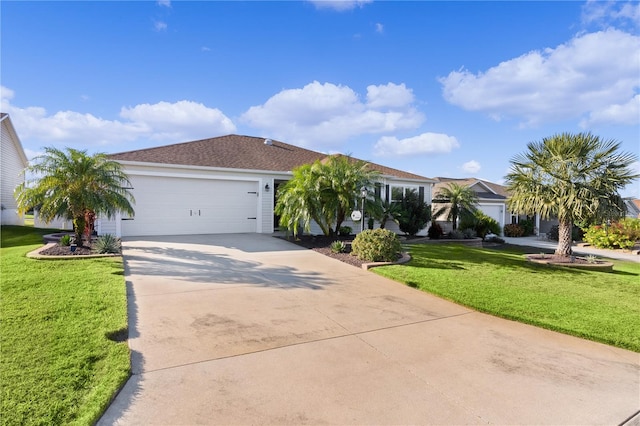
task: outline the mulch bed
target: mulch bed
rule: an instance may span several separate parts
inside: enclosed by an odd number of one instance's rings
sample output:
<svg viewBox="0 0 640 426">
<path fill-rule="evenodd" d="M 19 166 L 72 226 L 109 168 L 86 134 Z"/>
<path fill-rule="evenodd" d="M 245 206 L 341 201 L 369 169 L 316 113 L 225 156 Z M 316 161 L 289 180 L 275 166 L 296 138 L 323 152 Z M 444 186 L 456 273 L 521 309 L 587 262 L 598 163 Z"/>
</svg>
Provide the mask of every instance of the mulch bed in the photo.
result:
<svg viewBox="0 0 640 426">
<path fill-rule="evenodd" d="M 339 236 L 329 237 L 321 235 L 300 235 L 296 238 L 291 237 L 278 237 L 305 248 L 311 249 L 322 254 L 359 268 L 361 268 L 363 263 L 368 263 L 361 260 L 347 252 L 343 253 L 333 253 L 330 247 L 333 242 L 338 240 L 347 243 L 347 251 L 350 251 L 350 244 L 355 236 Z"/>
<path fill-rule="evenodd" d="M 68 256 L 89 255 L 94 254 L 90 248 L 82 246 L 83 247 L 77 247 L 75 252 L 71 252 L 70 247 L 68 246 L 62 246 L 58 244 L 53 246 L 40 252 L 41 255 L 62 256 Z"/>
</svg>

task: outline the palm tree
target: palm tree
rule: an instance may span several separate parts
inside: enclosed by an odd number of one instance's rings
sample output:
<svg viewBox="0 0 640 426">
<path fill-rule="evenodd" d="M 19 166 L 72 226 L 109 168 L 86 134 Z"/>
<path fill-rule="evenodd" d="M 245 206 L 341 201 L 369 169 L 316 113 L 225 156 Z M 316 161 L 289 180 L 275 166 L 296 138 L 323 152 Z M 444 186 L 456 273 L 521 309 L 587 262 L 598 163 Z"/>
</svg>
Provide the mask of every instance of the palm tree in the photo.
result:
<svg viewBox="0 0 640 426">
<path fill-rule="evenodd" d="M 476 206 L 478 202 L 477 194 L 469 187 L 458 184 L 454 182 L 450 182 L 447 187 L 441 188 L 435 195 L 432 201 L 435 204 L 444 204 L 436 208 L 432 216 L 435 218 L 446 214 L 447 220 L 451 221 L 454 230 L 457 230 L 457 222 L 460 217 L 467 214 L 473 214 L 476 210 Z"/>
<path fill-rule="evenodd" d="M 73 220 L 77 243 L 82 245 L 82 236 L 85 230 L 87 213 L 103 214 L 110 218 L 119 211 L 130 214 L 135 214 L 132 205 L 134 198 L 126 188 L 131 185 L 127 176 L 121 169 L 120 164 L 111 160 L 104 154 L 88 155 L 86 151 L 81 151 L 69 148 L 64 151 L 49 146 L 43 155 L 34 159 L 35 163 L 25 169 L 25 174 L 30 174 L 35 177 L 18 186 L 15 191 L 19 209 L 24 212 L 37 207 L 43 220 L 50 221 L 58 217 Z"/>
<path fill-rule="evenodd" d="M 312 164 L 303 165 L 294 169 L 292 179 L 280 187 L 278 193 L 278 199 L 275 209 L 280 218 L 280 223 L 297 236 L 299 226 L 309 233 L 312 220 L 316 222 L 321 229 L 324 235 L 331 235 L 338 230 L 345 219 L 347 214 L 355 205 L 359 197 L 361 186 L 370 187 L 374 179 L 378 176 L 378 172 L 371 170 L 366 162 L 355 160 L 348 156 L 334 155 Z"/>
<path fill-rule="evenodd" d="M 638 159 L 632 154 L 619 152 L 620 143 L 613 140 L 604 140 L 588 132 L 579 134 L 564 133 L 545 138 L 540 142 L 529 142 L 526 153 L 515 156 L 511 161 L 511 169 L 506 178 L 506 185 L 511 194 L 509 205 L 512 211 L 529 214 L 537 213 L 545 219 L 553 215 L 557 217 L 559 222 L 559 240 L 555 255 L 571 256 L 572 225 L 578 221 L 590 221 L 603 219 L 602 215 L 625 211 L 618 191 L 640 176 L 632 173 L 631 166 Z"/>
</svg>

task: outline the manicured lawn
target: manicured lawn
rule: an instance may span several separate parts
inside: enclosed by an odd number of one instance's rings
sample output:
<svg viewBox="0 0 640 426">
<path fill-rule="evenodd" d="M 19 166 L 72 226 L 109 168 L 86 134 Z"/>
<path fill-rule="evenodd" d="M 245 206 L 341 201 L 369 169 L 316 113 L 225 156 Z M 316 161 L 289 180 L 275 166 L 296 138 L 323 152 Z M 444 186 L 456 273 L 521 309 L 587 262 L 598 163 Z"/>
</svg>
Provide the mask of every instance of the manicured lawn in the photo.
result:
<svg viewBox="0 0 640 426">
<path fill-rule="evenodd" d="M 1 294 L 0 355 L 1 422 L 5 425 L 32 424 L 70 424 L 91 425 L 97 420 L 116 391 L 129 377 L 129 350 L 126 341 L 118 343 L 108 338 L 127 328 L 126 293 L 121 258 L 114 258 L 40 261 L 25 258 L 25 254 L 42 245 L 42 235 L 52 231 L 28 227 L 3 226 L 1 230 Z"/>
<path fill-rule="evenodd" d="M 640 346 L 640 263 L 615 261 L 613 273 L 585 271 L 531 264 L 524 259 L 523 253 L 539 253 L 541 249 L 529 249 L 522 247 L 510 247 L 499 249 L 488 248 L 484 249 L 445 244 L 416 244 L 408 247 L 412 257 L 411 263 L 372 269 L 377 273 L 479 311 L 639 352 Z"/>
</svg>

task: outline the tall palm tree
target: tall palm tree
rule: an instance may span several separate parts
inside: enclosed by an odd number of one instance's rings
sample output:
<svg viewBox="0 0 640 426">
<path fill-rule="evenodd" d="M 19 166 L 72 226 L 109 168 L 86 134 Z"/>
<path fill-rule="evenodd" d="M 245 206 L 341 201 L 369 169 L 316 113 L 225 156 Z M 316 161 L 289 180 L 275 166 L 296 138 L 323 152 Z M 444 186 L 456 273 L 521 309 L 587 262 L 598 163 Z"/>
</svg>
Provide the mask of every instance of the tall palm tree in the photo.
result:
<svg viewBox="0 0 640 426">
<path fill-rule="evenodd" d="M 466 214 L 473 214 L 477 208 L 478 198 L 476 193 L 469 187 L 458 184 L 454 182 L 450 182 L 446 187 L 440 189 L 435 195 L 432 201 L 434 205 L 441 204 L 435 210 L 432 215 L 433 218 L 446 215 L 447 220 L 451 221 L 454 230 L 456 230 L 458 218 Z"/>
<path fill-rule="evenodd" d="M 506 178 L 506 185 L 511 194 L 509 205 L 512 211 L 530 214 L 538 213 L 543 218 L 557 216 L 559 223 L 559 240 L 555 255 L 571 256 L 572 226 L 577 221 L 591 221 L 603 218 L 603 214 L 625 211 L 618 191 L 640 176 L 633 173 L 631 166 L 638 158 L 632 154 L 619 152 L 620 143 L 613 140 L 605 140 L 588 132 L 579 134 L 564 133 L 545 138 L 539 142 L 531 142 L 527 145 L 528 151 L 511 159 L 511 169 Z"/>
<path fill-rule="evenodd" d="M 88 156 L 87 152 L 68 148 L 64 151 L 49 146 L 43 155 L 34 159 L 34 163 L 25 169 L 25 174 L 35 176 L 17 187 L 15 193 L 19 209 L 24 212 L 37 207 L 43 220 L 50 221 L 58 217 L 73 220 L 77 243 L 82 245 L 82 236 L 85 230 L 86 222 L 85 218 L 88 213 L 102 214 L 112 218 L 118 211 L 130 214 L 134 213 L 132 205 L 134 198 L 126 188 L 131 186 L 127 175 L 122 171 L 119 163 L 108 159 L 107 155 L 100 153 Z"/>
</svg>

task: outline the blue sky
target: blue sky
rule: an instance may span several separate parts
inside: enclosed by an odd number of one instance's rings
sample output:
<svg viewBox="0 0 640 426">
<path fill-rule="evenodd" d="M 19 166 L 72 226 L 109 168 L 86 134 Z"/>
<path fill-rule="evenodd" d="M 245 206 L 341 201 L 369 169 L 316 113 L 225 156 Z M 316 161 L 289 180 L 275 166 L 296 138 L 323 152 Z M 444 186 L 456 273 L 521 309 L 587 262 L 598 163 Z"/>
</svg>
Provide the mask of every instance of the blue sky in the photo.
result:
<svg viewBox="0 0 640 426">
<path fill-rule="evenodd" d="M 620 140 L 624 151 L 640 154 L 640 4 L 636 1 L 551 2 L 323 1 L 239 1 L 37 2 L 1 1 L 1 111 L 9 113 L 29 157 L 39 154 L 44 146 L 68 147 L 111 153 L 194 140 L 233 133 L 270 138 L 328 153 L 339 152 L 429 177 L 478 177 L 502 184 L 510 159 L 526 150 L 526 144 L 560 132 L 590 131 L 606 139 Z M 623 195 L 640 197 L 640 183 L 636 182 Z"/>
</svg>

